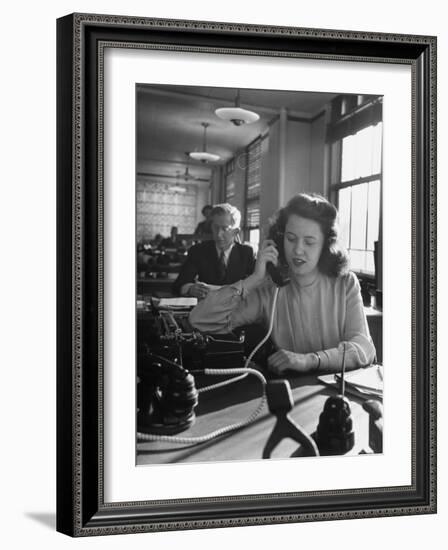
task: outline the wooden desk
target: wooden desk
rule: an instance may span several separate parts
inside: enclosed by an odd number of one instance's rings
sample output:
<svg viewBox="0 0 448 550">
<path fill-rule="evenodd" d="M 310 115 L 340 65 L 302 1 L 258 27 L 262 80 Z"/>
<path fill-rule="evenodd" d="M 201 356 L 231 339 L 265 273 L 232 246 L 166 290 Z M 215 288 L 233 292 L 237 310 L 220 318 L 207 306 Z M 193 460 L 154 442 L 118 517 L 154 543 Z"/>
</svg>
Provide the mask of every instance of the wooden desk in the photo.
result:
<svg viewBox="0 0 448 550">
<path fill-rule="evenodd" d="M 137 464 L 217 461 L 234 460 L 261 459 L 264 446 L 275 423 L 275 418 L 269 411 L 266 405 L 256 421 L 246 427 L 199 445 L 190 445 L 161 442 L 137 442 Z M 200 436 L 230 424 L 244 420 L 257 408 L 261 391 L 261 383 L 253 376 L 248 376 L 245 380 L 224 387 L 199 394 L 199 404 L 196 410 L 197 418 L 192 427 L 179 436 Z M 293 393 L 295 406 L 289 415 L 309 433 L 313 433 L 316 429 L 321 411 L 328 396 L 335 394 L 334 390 L 321 384 L 315 376 L 298 376 L 289 379 Z M 362 408 L 360 401 L 350 397 L 352 415 L 355 434 L 355 446 L 349 454 L 358 454 L 363 450 L 370 451 L 368 444 L 368 415 Z M 273 451 L 272 458 L 289 457 L 297 450 L 298 445 L 290 440 L 285 440 Z M 206 382 L 202 379 L 197 378 L 197 385 L 210 385 L 224 378 L 208 376 Z"/>
</svg>

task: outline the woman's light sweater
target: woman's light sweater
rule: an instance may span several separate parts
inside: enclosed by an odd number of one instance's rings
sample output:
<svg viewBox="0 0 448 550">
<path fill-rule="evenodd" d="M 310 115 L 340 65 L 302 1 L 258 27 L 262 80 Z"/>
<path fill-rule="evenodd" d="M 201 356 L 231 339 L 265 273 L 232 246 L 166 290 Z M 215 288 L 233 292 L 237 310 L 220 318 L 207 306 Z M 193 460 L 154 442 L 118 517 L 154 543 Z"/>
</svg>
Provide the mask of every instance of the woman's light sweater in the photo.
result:
<svg viewBox="0 0 448 550">
<path fill-rule="evenodd" d="M 276 306 L 272 333 L 271 337 L 278 348 L 303 354 L 318 351 L 321 360 L 320 369 L 324 370 L 330 367 L 337 368 L 342 364 L 343 343 L 345 342 L 346 353 L 345 358 L 347 368 L 355 368 L 365 366 L 373 362 L 375 357 L 375 350 L 370 334 L 363 306 L 358 279 L 355 274 L 350 272 L 338 277 L 330 277 L 319 273 L 316 279 L 309 286 L 301 287 L 294 279 L 287 286 L 280 288 Z M 243 280 L 211 293 L 193 309 L 190 315 L 190 323 L 200 331 L 212 333 L 227 333 L 240 326 L 262 322 L 268 327 L 275 290 L 275 286 L 269 279 L 247 294 Z"/>
</svg>

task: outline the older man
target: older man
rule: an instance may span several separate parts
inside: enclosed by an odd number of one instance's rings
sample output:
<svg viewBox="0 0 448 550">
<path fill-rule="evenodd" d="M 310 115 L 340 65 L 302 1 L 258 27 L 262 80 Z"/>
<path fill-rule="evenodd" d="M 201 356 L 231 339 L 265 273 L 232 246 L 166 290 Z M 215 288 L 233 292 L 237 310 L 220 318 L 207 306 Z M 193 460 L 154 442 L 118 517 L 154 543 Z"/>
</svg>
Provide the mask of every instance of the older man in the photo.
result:
<svg viewBox="0 0 448 550">
<path fill-rule="evenodd" d="M 245 278 L 253 272 L 255 261 L 253 249 L 249 246 L 236 242 L 239 232 L 241 217 L 239 209 L 227 203 L 214 206 L 210 217 L 213 240 L 203 242 L 195 245 L 190 249 L 186 260 L 174 285 L 175 293 L 187 296 L 193 296 L 201 299 L 205 297 L 209 291 L 218 287 L 232 283 Z"/>
</svg>

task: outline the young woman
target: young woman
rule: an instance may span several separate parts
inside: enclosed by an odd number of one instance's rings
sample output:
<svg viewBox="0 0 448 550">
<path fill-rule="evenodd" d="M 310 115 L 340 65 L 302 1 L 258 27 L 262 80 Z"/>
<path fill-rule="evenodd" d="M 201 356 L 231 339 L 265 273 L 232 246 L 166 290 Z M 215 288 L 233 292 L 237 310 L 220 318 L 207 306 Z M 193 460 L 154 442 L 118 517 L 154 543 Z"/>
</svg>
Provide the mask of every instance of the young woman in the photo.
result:
<svg viewBox="0 0 448 550">
<path fill-rule="evenodd" d="M 337 209 L 322 196 L 311 194 L 299 194 L 291 199 L 286 206 L 278 211 L 271 225 L 269 239 L 263 242 L 258 253 L 254 273 L 246 278 L 210 294 L 191 311 L 190 323 L 200 331 L 216 333 L 230 332 L 236 327 L 262 321 L 268 327 L 272 321 L 272 339 L 278 350 L 268 358 L 268 367 L 277 374 L 290 370 L 300 372 L 340 371 L 344 347 L 346 369 L 352 369 L 368 365 L 374 360 L 375 350 L 369 331 L 363 307 L 359 283 L 355 274 L 347 270 L 347 257 L 337 243 Z M 269 277 L 266 266 L 270 262 L 275 266 L 285 263 L 290 277 L 290 283 L 279 289 Z"/>
</svg>

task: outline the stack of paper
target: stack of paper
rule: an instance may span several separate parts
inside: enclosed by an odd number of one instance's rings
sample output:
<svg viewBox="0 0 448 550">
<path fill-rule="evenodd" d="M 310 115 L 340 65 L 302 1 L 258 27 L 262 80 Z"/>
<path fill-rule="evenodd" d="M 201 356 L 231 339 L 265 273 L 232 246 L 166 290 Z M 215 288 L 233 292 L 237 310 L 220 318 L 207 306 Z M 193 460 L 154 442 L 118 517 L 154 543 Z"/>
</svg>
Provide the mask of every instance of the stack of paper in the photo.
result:
<svg viewBox="0 0 448 550">
<path fill-rule="evenodd" d="M 174 298 L 161 298 L 157 306 L 162 309 L 188 309 L 193 307 L 197 305 L 197 298 L 193 297 L 178 297 Z"/>
<path fill-rule="evenodd" d="M 373 398 L 382 399 L 383 391 L 383 365 L 372 365 L 372 366 L 351 371 L 345 373 L 345 391 L 361 398 L 369 399 Z M 334 375 L 327 375 L 319 377 L 321 382 L 341 388 L 341 373 Z"/>
</svg>

